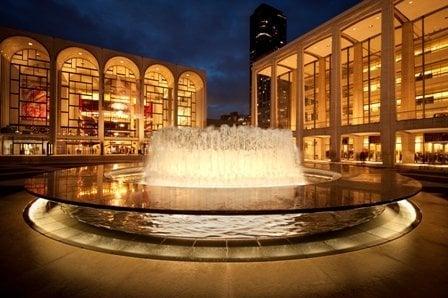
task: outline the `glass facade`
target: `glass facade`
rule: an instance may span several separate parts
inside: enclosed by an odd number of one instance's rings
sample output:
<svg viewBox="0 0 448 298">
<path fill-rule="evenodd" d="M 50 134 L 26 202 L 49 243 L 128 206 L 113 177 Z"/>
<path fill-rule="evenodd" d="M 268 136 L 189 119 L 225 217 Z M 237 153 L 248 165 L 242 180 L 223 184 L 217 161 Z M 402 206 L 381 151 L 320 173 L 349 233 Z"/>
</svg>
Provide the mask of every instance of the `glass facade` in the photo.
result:
<svg viewBox="0 0 448 298">
<path fill-rule="evenodd" d="M 278 107 L 277 109 L 278 113 L 277 117 L 278 121 L 278 128 L 284 128 L 291 129 L 291 124 L 292 94 L 292 74 L 293 76 L 291 69 L 285 73 L 277 77 L 277 91 Z"/>
<path fill-rule="evenodd" d="M 48 133 L 49 129 L 49 120 L 50 102 L 49 98 L 50 77 L 49 75 L 50 63 L 48 55 L 34 49 L 27 49 L 16 52 L 11 58 L 10 71 L 9 119 L 12 130 L 27 134 L 33 133 L 36 134 Z"/>
<path fill-rule="evenodd" d="M 304 125 L 305 129 L 321 128 L 329 126 L 330 90 L 330 72 L 331 56 L 317 59 L 314 61 L 304 66 L 304 87 L 305 91 L 304 102 Z"/>
<path fill-rule="evenodd" d="M 3 135 L 0 150 L 2 155 L 45 155 L 48 151 L 48 138 L 50 113 L 50 61 L 48 55 L 42 51 L 32 48 L 28 48 L 16 52 L 11 55 L 10 63 L 8 73 L 9 77 L 8 106 L 7 104 L 8 120 L 8 124 L 3 123 L 1 130 Z M 6 106 L 2 104 L 2 111 Z"/>
<path fill-rule="evenodd" d="M 57 154 L 95 155 L 100 154 L 100 145 L 98 137 L 99 109 L 99 72 L 95 64 L 86 59 L 77 57 L 68 59 L 63 63 L 60 74 L 60 124 L 59 134 L 61 138 L 57 147 Z"/>
<path fill-rule="evenodd" d="M 85 59 L 79 58 L 73 58 L 64 62 L 61 72 L 60 88 L 60 134 L 64 136 L 87 136 L 98 137 L 99 104 L 99 74 L 98 70 L 94 64 Z"/>
<path fill-rule="evenodd" d="M 392 166 L 396 163 L 412 165 L 425 164 L 444 166 L 448 164 L 446 155 L 448 127 L 448 5 L 442 1 L 389 1 L 364 4 L 370 8 L 356 9 L 347 12 L 347 18 L 340 19 L 336 18 L 326 23 L 322 27 L 291 42 L 288 48 L 278 50 L 254 65 L 254 72 L 258 74 L 275 65 L 272 61 L 293 55 L 301 55 L 297 78 L 291 79 L 292 86 L 297 83 L 298 89 L 293 91 L 301 104 L 287 104 L 288 91 L 283 82 L 277 81 L 275 95 L 277 104 L 262 122 L 259 106 L 262 99 L 260 92 L 253 99 L 253 103 L 257 103 L 258 126 L 263 127 L 263 123 L 275 120 L 275 127 L 287 127 L 292 120 L 286 110 L 299 109 L 297 125 L 301 128 L 296 135 L 307 135 L 298 139 L 298 144 L 303 147 L 305 160 L 325 160 L 327 148 L 330 153 L 327 157 L 334 161 L 372 162 Z M 328 139 L 322 142 L 323 135 L 329 135 Z M 334 61 L 339 61 L 340 65 L 335 65 Z M 337 37 L 338 45 L 333 44 Z"/>
<path fill-rule="evenodd" d="M 137 137 L 136 122 L 136 116 L 135 118 L 138 91 L 137 90 L 137 85 L 138 81 L 134 73 L 128 68 L 124 66 L 112 66 L 105 72 L 104 87 L 104 102 L 103 106 L 105 135 L 107 137 Z"/>
<path fill-rule="evenodd" d="M 341 89 L 342 87 L 341 102 L 342 113 L 341 116 L 341 124 L 344 125 L 358 124 L 363 119 L 358 114 L 354 115 L 354 103 L 359 101 L 359 96 L 355 100 L 354 83 L 354 47 L 350 46 L 342 50 L 341 57 L 341 66 L 342 74 Z M 361 110 L 358 106 L 355 111 L 359 112 Z M 359 90 L 359 87 L 356 89 Z"/>
<path fill-rule="evenodd" d="M 432 131 L 424 132 L 400 131 L 396 135 L 396 163 L 401 164 L 419 164 L 442 165 L 440 166 L 448 165 L 448 132 L 436 132 Z"/>
<path fill-rule="evenodd" d="M 178 126 L 196 126 L 196 88 L 194 83 L 189 79 L 184 77 L 180 77 L 178 87 L 177 118 L 178 122 Z"/>
<path fill-rule="evenodd" d="M 401 120 L 435 118 L 448 116 L 448 37 L 447 26 L 442 21 L 446 16 L 448 12 L 448 8 L 444 8 L 431 14 L 418 18 L 408 25 L 405 23 L 401 29 L 402 33 L 402 43 L 397 46 L 397 56 L 403 56 L 401 67 L 403 70 L 397 73 L 397 79 L 404 80 L 410 85 L 413 90 L 405 92 L 398 100 L 397 105 L 397 118 Z M 405 47 L 413 47 L 411 54 L 406 57 L 407 52 L 403 53 Z M 402 72 L 408 75 L 402 77 Z M 411 27 L 408 29 L 404 26 Z"/>
<path fill-rule="evenodd" d="M 47 41 L 52 37 L 42 37 L 43 44 L 25 34 L 21 36 L 12 36 L 0 41 L 0 50 L 2 61 L 0 75 L 0 155 L 91 155 L 148 153 L 150 149 L 150 137 L 152 132 L 164 127 L 178 125 L 173 117 L 177 111 L 179 126 L 205 126 L 206 110 L 204 106 L 206 99 L 206 87 L 202 75 L 193 69 L 167 63 L 156 63 L 143 57 L 139 57 L 143 63 L 139 66 L 131 60 L 136 57 L 114 56 L 107 60 L 104 68 L 99 67 L 97 57 L 110 55 L 110 50 L 89 46 L 91 51 L 80 47 L 62 46 L 62 50 L 55 43 Z M 179 79 L 175 75 L 178 68 L 185 69 Z M 61 40 L 62 45 L 66 42 Z"/>
<path fill-rule="evenodd" d="M 292 130 L 295 137 L 297 122 L 297 88 L 297 61 L 298 55 L 294 54 L 284 58 L 276 63 L 276 97 L 277 101 L 276 106 L 277 116 L 276 114 L 277 127 L 284 129 L 288 129 Z"/>
<path fill-rule="evenodd" d="M 363 82 L 363 123 L 376 123 L 380 121 L 380 85 L 381 63 L 381 36 L 379 35 L 368 39 L 362 43 L 363 75 L 362 74 Z"/>
<path fill-rule="evenodd" d="M 304 147 L 303 154 L 304 160 L 313 160 L 330 161 L 330 136 L 317 136 L 315 137 L 304 137 Z"/>
<path fill-rule="evenodd" d="M 171 90 L 168 86 L 167 79 L 161 74 L 157 72 L 151 71 L 146 73 L 144 81 L 144 110 L 145 124 L 144 129 L 145 133 L 145 137 L 150 137 L 152 132 L 162 128 L 168 126 L 169 122 L 169 102 L 171 95 Z"/>
<path fill-rule="evenodd" d="M 346 135 L 342 136 L 341 151 L 341 160 L 351 161 L 370 162 L 381 162 L 381 146 L 380 135 L 374 133 L 372 134 L 354 134 Z"/>
</svg>

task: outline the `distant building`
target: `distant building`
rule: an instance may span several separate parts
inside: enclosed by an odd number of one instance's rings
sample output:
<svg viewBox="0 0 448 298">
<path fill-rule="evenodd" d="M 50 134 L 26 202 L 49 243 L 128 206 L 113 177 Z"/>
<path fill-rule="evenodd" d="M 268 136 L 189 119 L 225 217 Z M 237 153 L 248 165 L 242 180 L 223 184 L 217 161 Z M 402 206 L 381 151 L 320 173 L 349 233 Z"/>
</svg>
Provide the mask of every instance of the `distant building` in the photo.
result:
<svg viewBox="0 0 448 298">
<path fill-rule="evenodd" d="M 218 127 L 222 125 L 235 126 L 240 126 L 249 125 L 251 124 L 251 120 L 249 115 L 241 115 L 237 112 L 232 112 L 230 113 L 221 115 L 219 119 L 207 119 L 207 125 L 209 126 L 213 126 Z"/>
<path fill-rule="evenodd" d="M 260 4 L 255 10 L 250 19 L 250 66 L 252 69 L 252 64 L 260 58 L 282 47 L 286 42 L 287 20 L 283 12 L 273 7 L 266 4 Z M 257 89 L 258 97 L 259 101 L 257 102 L 258 108 L 258 126 L 266 128 L 270 126 L 269 118 L 270 120 L 270 77 L 261 75 L 258 75 L 256 79 L 258 88 Z M 251 71 L 250 82 L 250 91 L 252 84 L 252 73 Z"/>
</svg>

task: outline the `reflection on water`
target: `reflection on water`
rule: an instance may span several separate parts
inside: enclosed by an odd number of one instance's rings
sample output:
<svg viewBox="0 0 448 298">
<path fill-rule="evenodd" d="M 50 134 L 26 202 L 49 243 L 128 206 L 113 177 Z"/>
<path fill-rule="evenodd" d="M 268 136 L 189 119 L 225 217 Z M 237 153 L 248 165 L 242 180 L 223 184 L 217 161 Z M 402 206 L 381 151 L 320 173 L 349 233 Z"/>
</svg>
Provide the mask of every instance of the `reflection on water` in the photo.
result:
<svg viewBox="0 0 448 298">
<path fill-rule="evenodd" d="M 110 173 L 114 168 L 118 170 L 125 168 L 141 168 L 143 164 L 117 164 L 113 165 L 101 165 L 61 170 L 26 180 L 26 189 L 38 196 L 61 201 L 103 207 L 114 207 L 134 209 L 146 209 L 162 211 L 217 211 L 252 212 L 278 210 L 328 209 L 357 206 L 364 206 L 388 202 L 413 195 L 419 191 L 422 186 L 417 181 L 397 174 L 393 171 L 365 168 L 333 166 L 329 169 L 342 175 L 340 179 L 329 182 L 318 182 L 314 176 L 308 176 L 309 170 L 304 168 L 305 176 L 311 184 L 294 187 L 250 188 L 223 189 L 160 187 L 144 185 L 132 181 L 112 180 L 105 177 L 104 173 Z"/>
<path fill-rule="evenodd" d="M 99 227 L 127 232 L 129 233 L 171 238 L 230 239 L 257 239 L 281 237 L 294 237 L 308 235 L 337 230 L 353 226 L 369 221 L 383 212 L 385 206 L 361 208 L 353 210 L 333 212 L 303 213 L 293 214 L 247 215 L 222 216 L 216 215 L 161 214 L 105 210 L 62 204 L 62 210 L 79 221 Z"/>
</svg>

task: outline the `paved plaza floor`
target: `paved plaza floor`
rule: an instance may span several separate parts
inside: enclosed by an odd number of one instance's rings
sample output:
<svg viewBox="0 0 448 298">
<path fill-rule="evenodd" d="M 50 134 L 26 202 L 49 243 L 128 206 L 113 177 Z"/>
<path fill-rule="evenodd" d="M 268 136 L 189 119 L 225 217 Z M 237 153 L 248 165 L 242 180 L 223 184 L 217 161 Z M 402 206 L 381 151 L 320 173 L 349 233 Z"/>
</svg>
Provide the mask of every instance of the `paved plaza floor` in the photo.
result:
<svg viewBox="0 0 448 298">
<path fill-rule="evenodd" d="M 23 209 L 34 198 L 19 188 L 21 181 L 2 181 L 0 197 L 0 293 L 18 296 L 47 297 L 110 297 L 133 296 L 159 297 L 163 296 L 190 297 L 329 297 L 444 297 L 448 291 L 448 195 L 422 192 L 411 200 L 420 207 L 424 217 L 418 227 L 401 238 L 382 245 L 358 251 L 327 256 L 296 260 L 246 263 L 213 263 L 164 261 L 121 256 L 93 251 L 67 245 L 48 238 L 31 229 L 25 222 L 22 215 Z"/>
</svg>

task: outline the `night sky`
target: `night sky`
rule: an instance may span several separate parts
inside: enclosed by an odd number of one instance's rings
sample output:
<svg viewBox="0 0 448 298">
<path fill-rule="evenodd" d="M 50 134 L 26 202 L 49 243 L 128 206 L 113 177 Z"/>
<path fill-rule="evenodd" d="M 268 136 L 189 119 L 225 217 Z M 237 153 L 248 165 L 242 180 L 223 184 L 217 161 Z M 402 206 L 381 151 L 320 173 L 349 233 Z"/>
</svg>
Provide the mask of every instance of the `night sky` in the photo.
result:
<svg viewBox="0 0 448 298">
<path fill-rule="evenodd" d="M 158 1 L 132 0 L 99 0 L 95 1 L 71 0 L 2 0 L 0 6 L 0 25 L 25 30 L 139 55 L 156 58 L 205 70 L 208 78 L 208 118 L 215 118 L 224 113 L 235 111 L 248 114 L 249 100 L 249 62 L 249 16 L 262 1 L 208 0 L 203 1 L 163 0 Z M 359 2 L 359 0 L 288 0 L 264 2 L 284 11 L 288 20 L 288 42 L 328 20 Z"/>
</svg>

